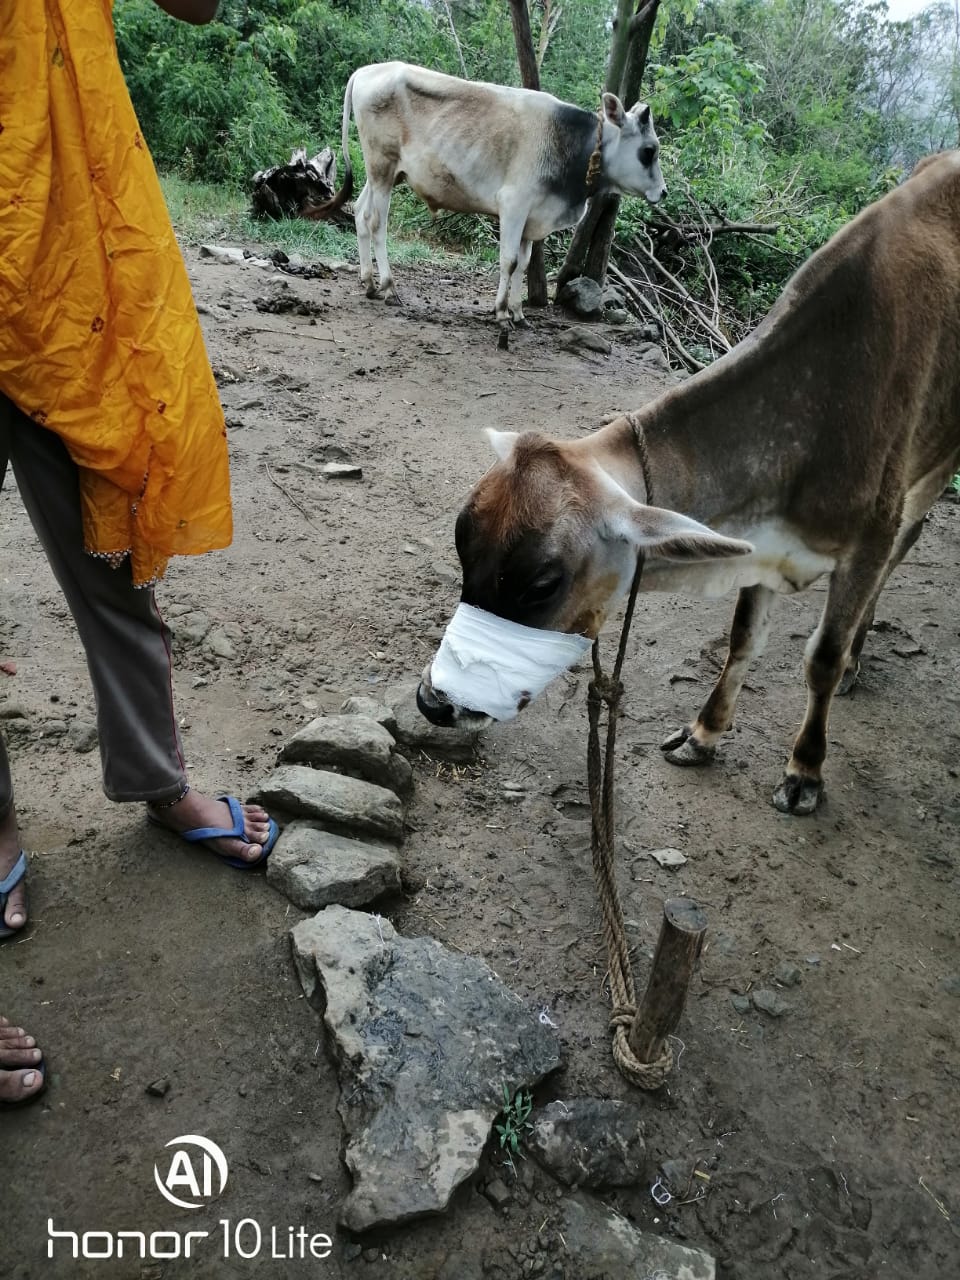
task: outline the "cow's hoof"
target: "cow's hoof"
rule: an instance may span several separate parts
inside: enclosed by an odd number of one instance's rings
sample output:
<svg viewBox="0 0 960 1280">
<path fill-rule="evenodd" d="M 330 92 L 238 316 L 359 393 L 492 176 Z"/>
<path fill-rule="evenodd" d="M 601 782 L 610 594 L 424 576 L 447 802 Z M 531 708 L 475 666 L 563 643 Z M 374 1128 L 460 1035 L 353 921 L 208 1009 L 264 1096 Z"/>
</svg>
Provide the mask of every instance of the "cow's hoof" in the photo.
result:
<svg viewBox="0 0 960 1280">
<path fill-rule="evenodd" d="M 513 317 L 512 322 L 515 328 L 520 329 L 529 329 L 530 327 L 529 321 L 522 315 Z"/>
<path fill-rule="evenodd" d="M 376 286 L 372 284 L 366 285 L 365 294 L 366 298 L 372 300 L 381 300 L 383 296 Z"/>
<path fill-rule="evenodd" d="M 395 291 L 390 291 L 385 294 L 383 299 L 386 305 L 396 307 L 402 307 L 403 305 L 401 298 Z"/>
<path fill-rule="evenodd" d="M 824 789 L 822 781 L 791 774 L 785 774 L 783 779 L 773 794 L 773 805 L 779 812 L 801 816 L 807 816 L 814 813 L 824 795 Z"/>
<path fill-rule="evenodd" d="M 860 670 L 860 663 L 846 669 L 836 691 L 836 696 L 847 696 L 853 691 L 858 681 Z"/>
<path fill-rule="evenodd" d="M 662 742 L 660 748 L 666 760 L 672 764 L 687 767 L 708 765 L 715 757 L 715 747 L 702 745 L 692 736 L 694 726 L 687 726 L 677 731 Z"/>
</svg>

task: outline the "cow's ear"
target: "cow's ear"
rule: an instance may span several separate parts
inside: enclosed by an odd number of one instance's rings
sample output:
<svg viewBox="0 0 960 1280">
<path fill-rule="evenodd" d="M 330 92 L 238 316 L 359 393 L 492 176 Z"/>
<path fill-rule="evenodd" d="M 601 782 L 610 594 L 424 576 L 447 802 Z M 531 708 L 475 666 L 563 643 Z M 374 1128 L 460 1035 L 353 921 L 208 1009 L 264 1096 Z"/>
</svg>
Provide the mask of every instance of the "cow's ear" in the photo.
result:
<svg viewBox="0 0 960 1280">
<path fill-rule="evenodd" d="M 641 127 L 645 128 L 651 124 L 651 110 L 649 105 L 642 103 L 638 101 L 631 109 L 629 114 L 633 115 L 638 121 Z"/>
<path fill-rule="evenodd" d="M 513 431 L 502 431 L 491 428 L 484 428 L 485 432 L 498 458 L 502 461 L 508 461 L 513 451 L 514 445 L 518 437 L 518 433 Z"/>
<path fill-rule="evenodd" d="M 754 550 L 750 543 L 725 536 L 694 520 L 674 511 L 632 502 L 624 514 L 627 518 L 620 522 L 628 539 L 649 557 L 681 562 L 702 561 L 750 554 Z"/>
<path fill-rule="evenodd" d="M 603 93 L 603 107 L 605 119 L 618 128 L 622 128 L 625 122 L 626 116 L 622 103 L 616 95 L 611 93 Z"/>
</svg>

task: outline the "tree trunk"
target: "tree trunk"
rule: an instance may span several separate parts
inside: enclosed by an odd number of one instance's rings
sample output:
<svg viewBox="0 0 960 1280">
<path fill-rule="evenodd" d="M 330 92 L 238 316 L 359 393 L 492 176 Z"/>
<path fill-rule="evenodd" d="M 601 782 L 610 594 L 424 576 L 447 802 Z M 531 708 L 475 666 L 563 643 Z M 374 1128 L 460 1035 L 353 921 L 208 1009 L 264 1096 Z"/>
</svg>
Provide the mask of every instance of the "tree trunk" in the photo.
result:
<svg viewBox="0 0 960 1280">
<path fill-rule="evenodd" d="M 525 88 L 539 90 L 540 86 L 539 69 L 531 31 L 527 0 L 510 0 L 511 15 L 522 83 Z M 542 240 L 533 244 L 527 274 L 527 303 L 532 307 L 545 307 L 548 302 L 546 275 Z"/>
<path fill-rule="evenodd" d="M 604 87 L 605 91 L 617 94 L 627 109 L 637 100 L 649 50 L 649 46 L 659 9 L 660 0 L 637 0 L 635 11 L 633 0 L 618 0 L 613 38 Z M 558 278 L 558 286 L 585 274 L 602 285 L 605 280 L 620 202 L 619 194 L 607 192 L 590 199 L 583 218 L 576 229 Z"/>
</svg>

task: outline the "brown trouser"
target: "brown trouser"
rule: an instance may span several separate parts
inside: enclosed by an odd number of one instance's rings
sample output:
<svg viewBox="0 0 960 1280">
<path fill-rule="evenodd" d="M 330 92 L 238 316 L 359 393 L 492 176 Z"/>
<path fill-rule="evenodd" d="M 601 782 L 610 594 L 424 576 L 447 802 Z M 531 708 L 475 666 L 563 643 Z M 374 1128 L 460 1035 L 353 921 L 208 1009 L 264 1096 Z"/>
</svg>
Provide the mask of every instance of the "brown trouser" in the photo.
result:
<svg viewBox="0 0 960 1280">
<path fill-rule="evenodd" d="M 9 459 L 24 505 L 74 617 L 84 649 L 95 695 L 104 789 L 112 801 L 165 801 L 175 798 L 184 785 L 185 771 L 172 700 L 169 634 L 156 607 L 153 590 L 133 588 L 129 560 L 115 568 L 83 551 L 78 470 L 58 436 L 32 422 L 4 396 L 0 394 L 0 486 Z M 0 816 L 10 809 L 12 785 L 6 752 L 0 738 Z M 9 551 L 0 550 L 0 556 L 8 561 Z"/>
</svg>

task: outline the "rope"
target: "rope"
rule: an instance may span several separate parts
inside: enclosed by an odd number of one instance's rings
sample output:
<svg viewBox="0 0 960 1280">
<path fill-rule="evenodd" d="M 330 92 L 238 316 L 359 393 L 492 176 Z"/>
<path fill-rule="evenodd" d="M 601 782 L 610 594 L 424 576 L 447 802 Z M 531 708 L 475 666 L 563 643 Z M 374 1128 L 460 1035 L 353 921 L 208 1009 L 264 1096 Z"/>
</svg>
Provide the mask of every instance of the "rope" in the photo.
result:
<svg viewBox="0 0 960 1280">
<path fill-rule="evenodd" d="M 587 765 L 592 827 L 591 845 L 593 865 L 602 915 L 604 941 L 607 948 L 613 1010 L 608 1024 L 613 1034 L 612 1053 L 619 1071 L 632 1083 L 648 1091 L 662 1087 L 673 1065 L 672 1049 L 666 1041 L 660 1057 L 652 1063 L 640 1062 L 629 1045 L 629 1034 L 638 1012 L 629 948 L 615 872 L 615 821 L 614 788 L 616 732 L 624 690 L 621 673 L 644 564 L 643 554 L 638 552 L 612 676 L 605 675 L 600 664 L 599 639 L 595 639 L 592 650 L 594 675 L 588 690 L 588 713 L 589 727 Z M 647 502 L 652 500 L 646 445 L 641 426 L 633 416 L 627 415 L 634 432 L 644 476 Z M 600 744 L 600 718 L 603 705 L 607 707 L 606 741 L 602 755 Z"/>
</svg>

